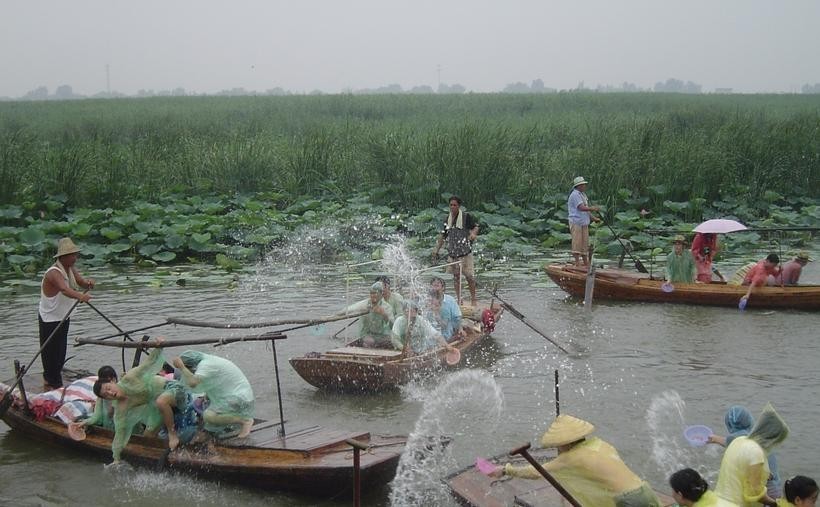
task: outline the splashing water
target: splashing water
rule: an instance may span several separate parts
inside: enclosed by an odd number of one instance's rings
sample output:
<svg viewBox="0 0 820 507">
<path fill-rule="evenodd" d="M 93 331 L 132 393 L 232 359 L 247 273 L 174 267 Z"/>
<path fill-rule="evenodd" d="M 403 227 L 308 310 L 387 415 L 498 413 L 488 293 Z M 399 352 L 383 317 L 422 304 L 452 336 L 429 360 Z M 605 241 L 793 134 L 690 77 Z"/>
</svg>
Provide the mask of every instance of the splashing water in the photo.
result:
<svg viewBox="0 0 820 507">
<path fill-rule="evenodd" d="M 685 402 L 675 390 L 669 390 L 654 396 L 647 411 L 646 420 L 653 445 L 652 458 L 666 477 L 683 468 L 699 469 L 706 479 L 710 480 L 716 472 L 706 473 L 703 470 L 715 468 L 703 466 L 705 461 L 712 461 L 721 454 L 719 446 L 714 445 L 698 448 L 694 448 L 685 442 L 682 433 L 687 424 L 685 417 Z"/>
<path fill-rule="evenodd" d="M 408 443 L 399 463 L 397 473 L 391 485 L 390 504 L 395 507 L 438 505 L 444 504 L 449 496 L 446 487 L 441 479 L 456 466 L 452 450 L 457 444 L 473 446 L 477 443 L 470 438 L 477 434 L 487 434 L 498 425 L 503 405 L 503 396 L 500 388 L 490 374 L 476 370 L 462 370 L 446 377 L 444 381 L 423 399 L 423 409 L 408 439 Z M 409 395 L 419 397 L 418 389 L 411 388 Z M 448 437 L 453 439 L 448 443 Z"/>
<path fill-rule="evenodd" d="M 415 259 L 408 253 L 406 245 L 406 238 L 399 236 L 392 236 L 390 244 L 383 249 L 382 260 L 381 265 L 384 272 L 389 273 L 399 279 L 393 282 L 395 288 L 398 289 L 400 280 L 403 283 L 402 294 L 408 296 L 412 294 L 421 295 L 426 293 L 426 288 L 421 279 L 421 271 L 419 266 Z"/>
</svg>

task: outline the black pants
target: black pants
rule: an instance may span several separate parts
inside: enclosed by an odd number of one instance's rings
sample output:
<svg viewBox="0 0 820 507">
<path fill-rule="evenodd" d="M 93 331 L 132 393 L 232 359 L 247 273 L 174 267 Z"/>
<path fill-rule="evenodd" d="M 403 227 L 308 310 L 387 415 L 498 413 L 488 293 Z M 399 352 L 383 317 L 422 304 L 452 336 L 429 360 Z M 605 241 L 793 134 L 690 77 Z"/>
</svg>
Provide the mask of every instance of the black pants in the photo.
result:
<svg viewBox="0 0 820 507">
<path fill-rule="evenodd" d="M 50 322 L 44 322 L 38 313 L 40 344 L 41 348 L 53 331 L 54 334 L 46 347 L 42 350 L 41 357 L 44 372 L 43 377 L 45 383 L 55 388 L 63 387 L 62 374 L 62 369 L 66 357 L 67 341 L 70 319 L 65 320 L 55 333 L 55 329 L 61 324 L 60 321 Z"/>
</svg>

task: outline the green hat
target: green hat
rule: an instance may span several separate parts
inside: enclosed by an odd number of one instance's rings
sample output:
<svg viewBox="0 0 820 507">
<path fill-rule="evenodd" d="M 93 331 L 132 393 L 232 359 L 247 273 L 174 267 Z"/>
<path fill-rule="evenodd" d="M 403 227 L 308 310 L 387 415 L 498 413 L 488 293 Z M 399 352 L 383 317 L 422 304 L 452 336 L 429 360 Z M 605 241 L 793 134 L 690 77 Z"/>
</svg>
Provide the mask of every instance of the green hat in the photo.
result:
<svg viewBox="0 0 820 507">
<path fill-rule="evenodd" d="M 370 286 L 370 293 L 377 293 L 381 294 L 383 291 L 383 286 L 382 282 L 376 282 Z"/>
<path fill-rule="evenodd" d="M 675 243 L 685 243 L 686 241 L 685 237 L 682 235 L 675 235 L 672 242 Z"/>
</svg>

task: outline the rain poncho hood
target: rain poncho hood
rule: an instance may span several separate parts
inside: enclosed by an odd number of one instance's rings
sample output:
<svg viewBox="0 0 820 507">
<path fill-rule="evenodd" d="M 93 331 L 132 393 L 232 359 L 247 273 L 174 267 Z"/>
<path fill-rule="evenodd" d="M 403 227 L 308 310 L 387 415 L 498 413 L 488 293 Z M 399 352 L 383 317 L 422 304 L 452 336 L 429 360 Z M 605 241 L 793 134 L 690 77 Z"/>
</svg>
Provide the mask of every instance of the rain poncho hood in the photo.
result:
<svg viewBox="0 0 820 507">
<path fill-rule="evenodd" d="M 789 433 L 789 428 L 770 403 L 767 403 L 757 422 L 752 429 L 748 436 L 762 447 L 767 453 L 775 446 L 785 440 Z"/>
<path fill-rule="evenodd" d="M 724 420 L 727 430 L 731 436 L 737 436 L 748 435 L 754 423 L 753 417 L 749 410 L 742 406 L 734 405 L 726 412 Z"/>
<path fill-rule="evenodd" d="M 180 355 L 180 358 L 183 363 L 191 372 L 195 372 L 198 365 L 202 360 L 204 356 L 204 353 L 197 351 L 191 350 L 187 350 Z"/>
</svg>

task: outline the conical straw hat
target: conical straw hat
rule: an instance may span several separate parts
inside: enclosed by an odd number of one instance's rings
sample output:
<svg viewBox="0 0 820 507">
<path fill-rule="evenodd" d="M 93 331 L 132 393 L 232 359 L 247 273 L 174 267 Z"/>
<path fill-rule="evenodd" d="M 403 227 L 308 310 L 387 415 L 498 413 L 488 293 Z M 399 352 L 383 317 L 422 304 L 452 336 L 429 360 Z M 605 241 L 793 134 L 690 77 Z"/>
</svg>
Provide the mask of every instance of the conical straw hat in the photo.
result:
<svg viewBox="0 0 820 507">
<path fill-rule="evenodd" d="M 542 447 L 556 447 L 568 444 L 582 439 L 594 431 L 594 425 L 588 422 L 569 415 L 562 414 L 556 418 L 542 437 L 541 441 Z"/>
<path fill-rule="evenodd" d="M 53 257 L 56 258 L 67 255 L 79 252 L 80 250 L 74 243 L 70 238 L 66 237 L 59 240 L 57 252 Z"/>
</svg>

